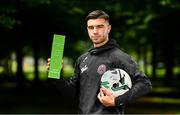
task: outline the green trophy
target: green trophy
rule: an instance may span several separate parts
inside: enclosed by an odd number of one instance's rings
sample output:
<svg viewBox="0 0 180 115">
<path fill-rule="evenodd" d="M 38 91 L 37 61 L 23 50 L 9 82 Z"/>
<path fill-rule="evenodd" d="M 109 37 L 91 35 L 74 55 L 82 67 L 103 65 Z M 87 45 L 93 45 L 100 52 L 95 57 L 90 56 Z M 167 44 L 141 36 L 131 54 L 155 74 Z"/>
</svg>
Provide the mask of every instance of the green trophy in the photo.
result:
<svg viewBox="0 0 180 115">
<path fill-rule="evenodd" d="M 61 74 L 62 62 L 64 48 L 65 40 L 65 36 L 61 35 L 54 34 L 52 46 L 51 53 L 51 59 L 50 68 L 48 74 L 48 78 L 52 78 L 59 79 Z"/>
</svg>

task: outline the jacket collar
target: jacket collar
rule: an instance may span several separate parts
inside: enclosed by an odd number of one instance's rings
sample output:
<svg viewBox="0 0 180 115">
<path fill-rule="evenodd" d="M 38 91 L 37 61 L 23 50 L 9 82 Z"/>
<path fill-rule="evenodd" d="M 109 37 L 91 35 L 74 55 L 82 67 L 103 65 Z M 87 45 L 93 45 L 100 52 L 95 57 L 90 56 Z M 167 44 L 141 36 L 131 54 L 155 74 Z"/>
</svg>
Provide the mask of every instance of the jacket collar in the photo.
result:
<svg viewBox="0 0 180 115">
<path fill-rule="evenodd" d="M 88 50 L 89 53 L 90 51 L 90 54 L 95 55 L 96 55 L 103 52 L 116 47 L 117 48 L 119 48 L 119 46 L 115 40 L 113 39 L 109 39 L 109 41 L 107 43 L 100 47 L 96 48 L 93 47 Z"/>
</svg>

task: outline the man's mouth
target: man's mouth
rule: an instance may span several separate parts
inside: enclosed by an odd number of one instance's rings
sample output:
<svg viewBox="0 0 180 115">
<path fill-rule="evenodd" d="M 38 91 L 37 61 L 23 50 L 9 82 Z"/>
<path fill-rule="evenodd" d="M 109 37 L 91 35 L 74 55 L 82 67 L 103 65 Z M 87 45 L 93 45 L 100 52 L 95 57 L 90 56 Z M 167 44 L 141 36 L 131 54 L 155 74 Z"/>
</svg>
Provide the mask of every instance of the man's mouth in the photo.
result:
<svg viewBox="0 0 180 115">
<path fill-rule="evenodd" d="M 93 36 L 93 39 L 97 39 L 101 36 Z"/>
</svg>

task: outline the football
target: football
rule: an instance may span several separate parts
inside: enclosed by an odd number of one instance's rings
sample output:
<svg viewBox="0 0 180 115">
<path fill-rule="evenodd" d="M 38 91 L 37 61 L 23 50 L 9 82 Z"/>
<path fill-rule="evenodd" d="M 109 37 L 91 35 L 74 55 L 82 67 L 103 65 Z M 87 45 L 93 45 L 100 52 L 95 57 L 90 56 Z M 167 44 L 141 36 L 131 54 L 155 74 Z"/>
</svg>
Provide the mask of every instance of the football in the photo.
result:
<svg viewBox="0 0 180 115">
<path fill-rule="evenodd" d="M 128 73 L 125 71 L 121 69 L 117 69 L 117 68 L 115 69 L 106 71 L 102 76 L 101 79 L 101 87 L 103 87 L 107 89 L 112 92 L 115 97 L 122 95 L 126 92 L 130 90 L 132 86 L 132 82 L 130 77 Z"/>
</svg>

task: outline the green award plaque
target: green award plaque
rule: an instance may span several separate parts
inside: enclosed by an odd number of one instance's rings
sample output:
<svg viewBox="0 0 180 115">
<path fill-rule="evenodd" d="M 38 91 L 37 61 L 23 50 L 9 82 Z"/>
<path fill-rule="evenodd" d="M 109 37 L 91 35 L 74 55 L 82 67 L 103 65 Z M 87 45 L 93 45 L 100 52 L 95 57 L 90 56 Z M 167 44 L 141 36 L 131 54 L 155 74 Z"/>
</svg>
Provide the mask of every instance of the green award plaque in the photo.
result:
<svg viewBox="0 0 180 115">
<path fill-rule="evenodd" d="M 51 53 L 51 59 L 50 68 L 48 74 L 48 78 L 52 78 L 59 79 L 61 74 L 62 62 L 63 53 L 64 49 L 65 40 L 65 36 L 61 35 L 54 34 L 52 46 Z"/>
</svg>

